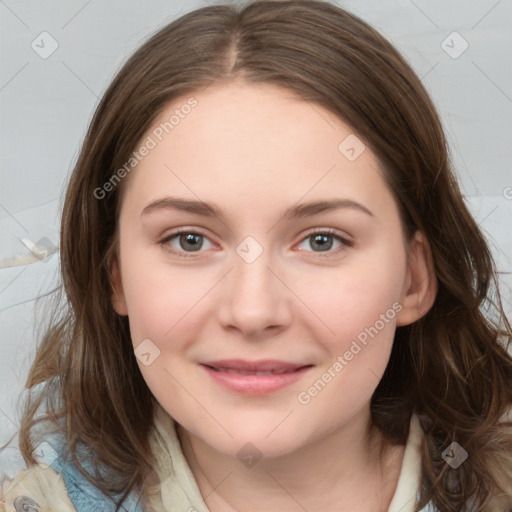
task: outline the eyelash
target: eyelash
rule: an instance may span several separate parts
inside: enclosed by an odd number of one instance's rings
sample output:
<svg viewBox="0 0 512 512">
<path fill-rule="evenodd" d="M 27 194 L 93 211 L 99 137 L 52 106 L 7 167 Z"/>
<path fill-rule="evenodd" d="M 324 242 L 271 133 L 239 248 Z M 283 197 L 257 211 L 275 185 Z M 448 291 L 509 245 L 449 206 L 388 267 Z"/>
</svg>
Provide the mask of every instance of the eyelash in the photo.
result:
<svg viewBox="0 0 512 512">
<path fill-rule="evenodd" d="M 300 243 L 315 235 L 320 234 L 331 236 L 342 243 L 343 246 L 334 251 L 328 250 L 325 255 L 319 252 L 317 257 L 330 257 L 337 253 L 344 248 L 348 248 L 353 247 L 354 242 L 342 236 L 336 231 L 329 228 L 323 229 L 316 229 L 308 233 L 301 239 Z M 209 238 L 205 233 L 197 229 L 180 228 L 167 236 L 158 243 L 163 247 L 167 245 L 167 250 L 183 258 L 195 257 L 194 253 L 189 253 L 178 251 L 173 248 L 169 249 L 167 244 L 173 239 L 179 235 L 184 233 L 189 234 L 200 235 L 206 238 Z M 305 251 L 301 250 L 301 252 L 315 252 L 313 251 Z"/>
</svg>

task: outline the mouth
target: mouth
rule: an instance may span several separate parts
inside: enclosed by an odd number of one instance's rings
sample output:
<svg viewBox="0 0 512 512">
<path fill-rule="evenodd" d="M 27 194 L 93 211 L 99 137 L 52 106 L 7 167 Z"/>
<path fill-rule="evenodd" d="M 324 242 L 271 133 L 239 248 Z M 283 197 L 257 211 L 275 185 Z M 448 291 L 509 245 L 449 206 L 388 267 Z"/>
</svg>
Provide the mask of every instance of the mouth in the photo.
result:
<svg viewBox="0 0 512 512">
<path fill-rule="evenodd" d="M 274 392 L 298 381 L 314 364 L 299 364 L 276 360 L 253 361 L 235 360 L 224 360 L 220 361 L 209 361 L 200 364 L 218 385 L 238 393 L 254 395 L 260 395 Z"/>
<path fill-rule="evenodd" d="M 219 368 L 207 365 L 205 365 L 213 370 L 218 372 L 222 372 L 234 374 L 245 375 L 278 375 L 286 373 L 291 373 L 297 370 L 282 370 L 258 371 L 247 371 L 237 370 L 230 368 Z"/>
</svg>

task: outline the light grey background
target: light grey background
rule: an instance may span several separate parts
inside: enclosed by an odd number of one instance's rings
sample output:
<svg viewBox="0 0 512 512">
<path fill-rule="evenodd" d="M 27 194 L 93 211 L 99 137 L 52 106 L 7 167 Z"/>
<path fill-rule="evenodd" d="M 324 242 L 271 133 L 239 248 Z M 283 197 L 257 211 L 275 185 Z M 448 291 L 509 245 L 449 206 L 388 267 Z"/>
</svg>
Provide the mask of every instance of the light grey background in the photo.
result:
<svg viewBox="0 0 512 512">
<path fill-rule="evenodd" d="M 0 138 L 0 260 L 29 252 L 18 239 L 27 238 L 36 242 L 44 236 L 57 244 L 62 193 L 89 121 L 101 95 L 125 59 L 154 31 L 179 15 L 214 2 L 149 0 L 48 0 L 0 0 L 0 28 L 2 51 L 0 86 L 1 129 Z M 510 272 L 512 265 L 512 71 L 510 67 L 512 43 L 512 3 L 508 0 L 346 0 L 337 3 L 366 20 L 387 37 L 410 62 L 431 94 L 440 113 L 450 142 L 453 160 L 468 204 L 488 238 L 500 270 Z M 16 401 L 23 387 L 38 337 L 34 309 L 34 297 L 56 285 L 58 277 L 58 255 L 24 266 L 0 269 L 0 444 L 17 430 Z M 511 275 L 502 276 L 506 311 L 512 314 Z M 47 32 L 58 44 L 57 50 L 45 59 L 31 47 L 32 43 L 41 52 L 50 50 L 52 41 L 41 32 Z M 0 455 L 0 465 L 9 473 L 14 463 L 8 451 Z M 468 49 L 458 56 L 467 43 Z"/>
</svg>

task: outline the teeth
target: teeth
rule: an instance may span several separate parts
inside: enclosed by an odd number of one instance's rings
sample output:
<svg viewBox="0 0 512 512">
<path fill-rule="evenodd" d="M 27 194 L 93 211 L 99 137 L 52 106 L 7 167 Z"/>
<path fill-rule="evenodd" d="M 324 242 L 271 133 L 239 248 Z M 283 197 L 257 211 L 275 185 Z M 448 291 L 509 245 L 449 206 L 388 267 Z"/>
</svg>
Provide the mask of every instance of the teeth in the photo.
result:
<svg viewBox="0 0 512 512">
<path fill-rule="evenodd" d="M 294 370 L 282 370 L 260 371 L 242 371 L 231 369 L 224 369 L 214 368 L 215 370 L 224 372 L 225 373 L 245 375 L 273 375 L 293 372 Z"/>
</svg>

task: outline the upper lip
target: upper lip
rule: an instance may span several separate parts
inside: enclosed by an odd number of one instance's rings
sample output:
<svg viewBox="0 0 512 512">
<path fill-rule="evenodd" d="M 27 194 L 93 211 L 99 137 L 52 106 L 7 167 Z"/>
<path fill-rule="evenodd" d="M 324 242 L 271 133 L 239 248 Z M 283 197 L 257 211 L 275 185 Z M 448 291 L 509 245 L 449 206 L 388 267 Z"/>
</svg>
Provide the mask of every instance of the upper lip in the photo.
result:
<svg viewBox="0 0 512 512">
<path fill-rule="evenodd" d="M 278 360 L 266 359 L 268 360 L 250 361 L 239 359 L 226 359 L 222 360 L 201 362 L 201 364 L 219 369 L 229 369 L 248 372 L 255 371 L 253 372 L 264 371 L 292 371 L 305 366 L 311 366 L 307 364 L 299 364 Z"/>
</svg>

